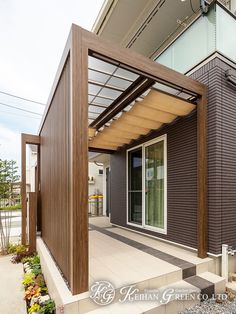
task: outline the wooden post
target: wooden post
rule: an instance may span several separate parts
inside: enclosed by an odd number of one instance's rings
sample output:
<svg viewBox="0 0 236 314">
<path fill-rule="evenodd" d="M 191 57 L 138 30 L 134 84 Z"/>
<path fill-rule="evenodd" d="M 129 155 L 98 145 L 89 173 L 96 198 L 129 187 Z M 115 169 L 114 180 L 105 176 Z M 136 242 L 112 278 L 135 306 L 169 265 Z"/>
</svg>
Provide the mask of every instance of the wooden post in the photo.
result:
<svg viewBox="0 0 236 314">
<path fill-rule="evenodd" d="M 198 257 L 203 258 L 207 257 L 208 241 L 208 212 L 207 189 L 207 95 L 206 97 L 207 91 L 206 89 L 205 92 L 201 97 L 198 102 L 197 109 L 197 164 L 198 186 L 198 203 L 197 222 L 198 244 Z"/>
<path fill-rule="evenodd" d="M 36 220 L 37 212 L 37 193 L 35 192 L 29 192 L 29 251 L 33 253 L 34 252 L 36 251 L 36 230 L 37 218 Z"/>
<path fill-rule="evenodd" d="M 26 233 L 27 219 L 27 203 L 26 182 L 26 145 L 29 144 L 36 145 L 40 146 L 40 136 L 33 135 L 29 134 L 21 134 L 21 200 L 22 208 L 21 235 L 21 241 L 23 245 L 27 245 L 27 237 Z"/>
<path fill-rule="evenodd" d="M 71 130 L 72 146 L 72 153 L 71 182 L 72 186 L 71 203 L 71 215 L 70 219 L 71 229 L 71 276 L 71 289 L 73 294 L 81 293 L 88 290 L 88 103 L 88 49 L 82 45 L 82 29 L 73 24 L 72 29 L 71 66 L 71 120 L 72 126 Z"/>
<path fill-rule="evenodd" d="M 26 227 L 27 209 L 27 205 L 26 186 L 26 145 L 25 138 L 24 134 L 21 134 L 21 200 L 22 208 L 21 227 L 21 241 L 23 245 L 26 245 Z"/>
</svg>

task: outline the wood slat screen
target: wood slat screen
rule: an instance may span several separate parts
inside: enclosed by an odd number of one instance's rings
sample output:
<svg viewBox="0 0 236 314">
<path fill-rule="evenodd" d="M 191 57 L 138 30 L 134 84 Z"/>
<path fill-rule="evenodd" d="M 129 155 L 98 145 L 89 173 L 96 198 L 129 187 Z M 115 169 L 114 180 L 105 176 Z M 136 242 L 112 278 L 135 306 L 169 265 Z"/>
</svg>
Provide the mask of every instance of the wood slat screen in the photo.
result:
<svg viewBox="0 0 236 314">
<path fill-rule="evenodd" d="M 60 78 L 53 97 L 50 108 L 40 134 L 41 138 L 41 184 L 42 232 L 42 238 L 49 248 L 51 253 L 55 259 L 67 281 L 70 283 L 70 153 L 71 149 L 70 124 L 70 58 L 68 58 Z"/>
</svg>

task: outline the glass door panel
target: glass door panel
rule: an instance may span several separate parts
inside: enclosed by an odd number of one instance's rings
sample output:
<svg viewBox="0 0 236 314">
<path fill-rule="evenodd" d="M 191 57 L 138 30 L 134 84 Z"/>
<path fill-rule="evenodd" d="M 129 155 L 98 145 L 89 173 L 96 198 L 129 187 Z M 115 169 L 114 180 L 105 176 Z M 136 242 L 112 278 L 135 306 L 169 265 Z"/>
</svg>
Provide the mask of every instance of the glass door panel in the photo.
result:
<svg viewBox="0 0 236 314">
<path fill-rule="evenodd" d="M 145 225 L 162 229 L 164 229 L 164 186 L 165 182 L 164 179 L 165 175 L 164 166 L 164 141 L 163 140 L 147 146 L 145 146 Z"/>
<path fill-rule="evenodd" d="M 129 222 L 142 225 L 142 147 L 137 149 L 129 152 L 128 155 L 128 220 Z"/>
</svg>

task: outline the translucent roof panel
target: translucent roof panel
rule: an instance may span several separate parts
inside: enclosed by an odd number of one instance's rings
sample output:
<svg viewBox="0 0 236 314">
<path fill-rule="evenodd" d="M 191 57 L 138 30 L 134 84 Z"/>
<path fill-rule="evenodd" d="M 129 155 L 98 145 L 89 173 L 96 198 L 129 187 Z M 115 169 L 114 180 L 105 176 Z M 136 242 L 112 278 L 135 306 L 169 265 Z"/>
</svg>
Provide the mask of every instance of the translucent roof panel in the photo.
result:
<svg viewBox="0 0 236 314">
<path fill-rule="evenodd" d="M 123 93 L 112 89 L 106 88 L 102 88 L 100 92 L 99 91 L 98 96 L 102 96 L 112 98 L 110 99 L 115 99 L 121 95 Z"/>
<path fill-rule="evenodd" d="M 104 73 L 111 74 L 118 68 L 116 66 L 93 57 L 89 56 L 88 61 L 88 65 L 89 69 L 92 69 L 100 71 Z"/>
<path fill-rule="evenodd" d="M 104 111 L 104 109 L 95 105 L 96 106 L 90 105 L 89 108 L 89 112 L 98 113 L 99 114 Z"/>
<path fill-rule="evenodd" d="M 98 94 L 100 92 L 101 88 L 101 87 L 91 84 L 89 84 L 88 87 L 88 91 L 89 95 L 93 94 L 91 95 Z"/>
<path fill-rule="evenodd" d="M 88 77 L 90 81 L 93 81 L 98 82 L 104 84 L 109 80 L 110 76 L 106 74 L 98 72 L 94 70 L 89 70 L 88 73 Z"/>
<path fill-rule="evenodd" d="M 111 85 L 119 88 L 124 89 L 128 88 L 132 83 L 132 81 L 128 81 L 117 77 L 115 77 L 114 76 L 110 78 L 108 82 Z"/>
<path fill-rule="evenodd" d="M 140 76 L 132 72 L 121 68 L 117 68 L 116 72 L 115 74 L 120 77 L 124 79 L 127 79 L 131 81 L 137 80 L 136 79 Z"/>
<path fill-rule="evenodd" d="M 169 86 L 162 84 L 158 82 L 153 85 L 153 88 L 158 90 L 161 91 L 165 92 L 169 94 L 177 96 L 187 100 L 193 98 L 193 95 L 186 92 L 181 91 Z"/>
<path fill-rule="evenodd" d="M 139 78 L 139 75 L 125 69 L 121 68 L 118 62 L 117 65 L 104 61 L 92 56 L 89 56 L 88 81 L 88 102 L 89 116 L 93 120 L 107 108 L 120 96 L 121 96 L 132 83 Z"/>
<path fill-rule="evenodd" d="M 103 104 L 105 106 L 109 106 L 113 101 L 113 99 L 112 99 L 101 97 L 96 96 L 92 99 L 94 100 L 89 103 L 91 103 L 98 102 L 96 103 Z"/>
</svg>

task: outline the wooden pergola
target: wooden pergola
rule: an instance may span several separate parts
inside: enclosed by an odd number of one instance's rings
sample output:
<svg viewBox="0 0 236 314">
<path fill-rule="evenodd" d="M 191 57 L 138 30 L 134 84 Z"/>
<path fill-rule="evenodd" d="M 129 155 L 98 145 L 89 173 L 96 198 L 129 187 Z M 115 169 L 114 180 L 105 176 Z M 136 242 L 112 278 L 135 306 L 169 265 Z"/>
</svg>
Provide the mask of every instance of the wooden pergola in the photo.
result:
<svg viewBox="0 0 236 314">
<path fill-rule="evenodd" d="M 106 41 L 76 25 L 72 25 L 71 31 L 64 51 L 37 136 L 22 135 L 22 242 L 26 243 L 27 196 L 25 187 L 26 183 L 26 164 L 25 147 L 27 143 L 36 144 L 40 147 L 39 154 L 40 165 L 38 191 L 39 204 L 42 215 L 42 237 L 48 247 L 66 279 L 73 294 L 77 294 L 88 290 L 88 216 L 87 212 L 88 198 L 88 150 L 111 153 L 167 123 L 171 123 L 180 117 L 188 114 L 196 108 L 197 112 L 197 163 L 198 185 L 198 208 L 197 212 L 198 256 L 202 258 L 207 257 L 207 165 L 206 126 L 207 90 L 206 86 L 190 78 L 140 55 L 129 49 L 125 49 Z M 122 80 L 122 86 L 114 83 Z M 92 73 L 97 80 L 89 76 Z M 97 67 L 97 63 L 105 68 Z M 97 87 L 101 90 L 96 93 Z M 64 253 L 60 252 L 63 246 Z M 106 75 L 109 79 L 104 81 Z"/>
</svg>

